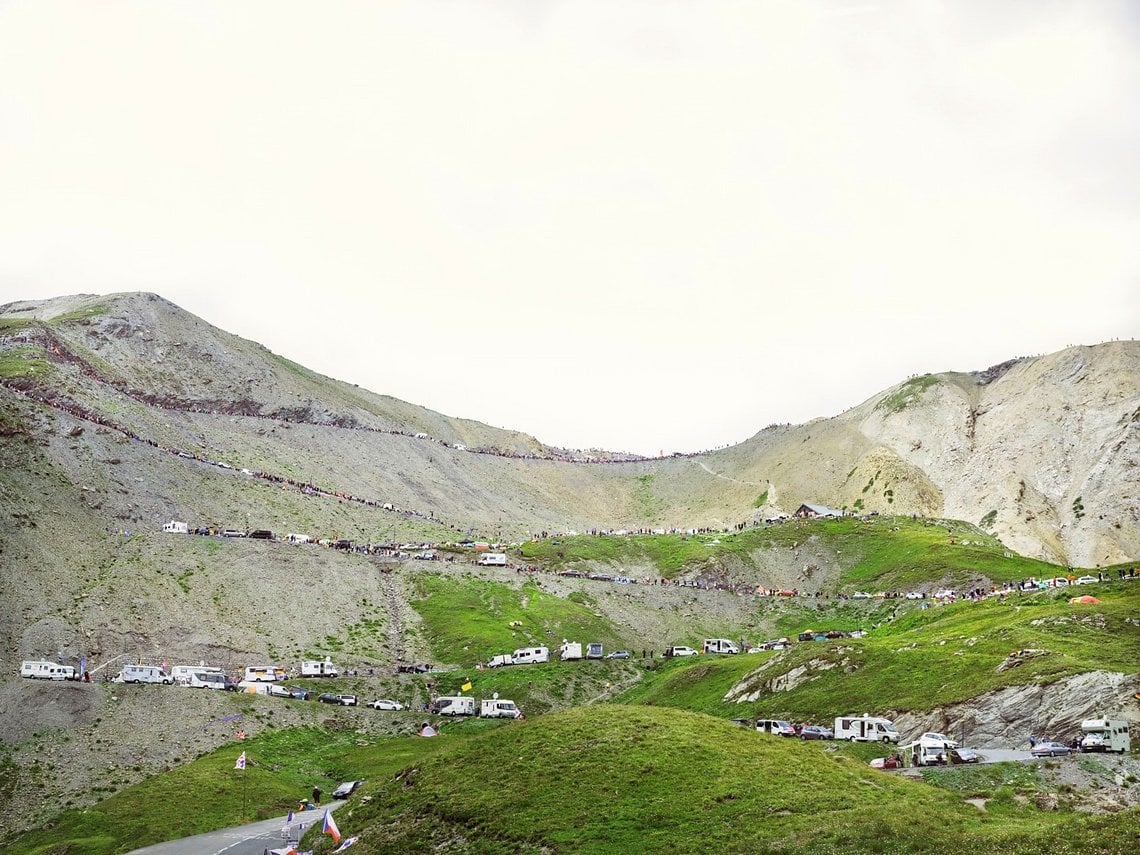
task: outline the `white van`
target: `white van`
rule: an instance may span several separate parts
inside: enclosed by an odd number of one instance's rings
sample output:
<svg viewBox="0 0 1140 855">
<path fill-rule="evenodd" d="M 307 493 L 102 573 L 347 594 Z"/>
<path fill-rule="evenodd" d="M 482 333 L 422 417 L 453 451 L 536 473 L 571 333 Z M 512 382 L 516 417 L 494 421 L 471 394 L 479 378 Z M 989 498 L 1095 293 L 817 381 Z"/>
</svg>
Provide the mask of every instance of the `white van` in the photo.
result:
<svg viewBox="0 0 1140 855">
<path fill-rule="evenodd" d="M 118 676 L 122 683 L 159 683 L 169 685 L 174 683 L 173 677 L 159 666 L 135 665 L 125 665 Z"/>
<path fill-rule="evenodd" d="M 525 664 L 544 663 L 549 661 L 549 651 L 547 647 L 542 646 L 538 647 L 516 649 L 512 655 L 513 664 L 520 665 Z"/>
<path fill-rule="evenodd" d="M 475 715 L 475 709 L 474 698 L 466 696 L 441 696 L 431 704 L 430 711 L 437 715 L 458 716 Z"/>
<path fill-rule="evenodd" d="M 507 566 L 507 556 L 503 553 L 486 553 L 480 556 L 477 563 L 484 566 Z"/>
<path fill-rule="evenodd" d="M 189 685 L 195 673 L 212 673 L 225 674 L 221 668 L 206 665 L 204 663 L 197 665 L 177 665 L 173 666 L 170 673 L 176 684 Z"/>
<path fill-rule="evenodd" d="M 501 654 L 495 656 L 490 659 L 487 665 L 488 668 L 493 668 L 515 664 L 513 654 Z"/>
<path fill-rule="evenodd" d="M 521 711 L 512 700 L 499 699 L 496 694 L 494 698 L 481 700 L 480 717 L 505 718 L 519 719 L 522 715 Z"/>
<path fill-rule="evenodd" d="M 272 665 L 257 665 L 245 667 L 245 682 L 270 682 L 287 679 L 287 674 L 284 668 Z"/>
<path fill-rule="evenodd" d="M 795 737 L 796 733 L 795 729 L 789 722 L 782 720 L 769 720 L 761 719 L 756 721 L 755 728 L 758 732 L 787 737 Z"/>
<path fill-rule="evenodd" d="M 735 643 L 728 639 L 704 639 L 702 650 L 705 653 L 730 654 L 739 654 L 739 649 Z"/>
<path fill-rule="evenodd" d="M 302 661 L 301 666 L 301 677 L 335 677 L 339 676 L 339 671 L 327 657 L 325 661 L 314 660 Z"/>
<path fill-rule="evenodd" d="M 858 717 L 854 716 L 836 717 L 834 725 L 834 738 L 838 740 L 846 739 L 853 741 L 893 743 L 897 744 L 900 740 L 899 733 L 892 722 L 884 718 L 874 717 L 865 714 Z"/>
<path fill-rule="evenodd" d="M 571 642 L 564 640 L 560 648 L 560 661 L 582 660 L 583 656 L 581 643 L 577 642 Z"/>
<path fill-rule="evenodd" d="M 187 522 L 172 520 L 169 522 L 164 524 L 162 529 L 164 533 L 186 534 L 190 533 Z"/>
<path fill-rule="evenodd" d="M 199 671 L 191 674 L 185 685 L 194 688 L 202 688 L 220 690 L 225 690 L 226 686 L 226 675 L 219 669 L 212 669 L 207 671 Z"/>
<path fill-rule="evenodd" d="M 54 662 L 34 660 L 26 660 L 21 663 L 20 676 L 24 678 L 39 679 L 51 679 L 53 674 L 59 666 Z"/>
<path fill-rule="evenodd" d="M 1121 720 L 1110 720 L 1106 718 L 1084 720 L 1081 724 L 1081 730 L 1085 735 L 1080 744 L 1080 752 L 1118 752 L 1122 755 L 1130 751 L 1130 745 L 1129 722 Z"/>
</svg>

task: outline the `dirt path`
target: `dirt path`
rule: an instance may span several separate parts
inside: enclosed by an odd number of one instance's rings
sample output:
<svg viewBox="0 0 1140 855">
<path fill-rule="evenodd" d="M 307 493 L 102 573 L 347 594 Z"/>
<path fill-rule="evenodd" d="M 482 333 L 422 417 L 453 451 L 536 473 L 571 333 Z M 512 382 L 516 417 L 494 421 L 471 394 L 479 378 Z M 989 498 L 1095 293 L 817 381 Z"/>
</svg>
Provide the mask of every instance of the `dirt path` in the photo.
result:
<svg viewBox="0 0 1140 855">
<path fill-rule="evenodd" d="M 702 461 L 696 461 L 700 467 L 709 474 L 717 478 L 734 483 L 757 487 L 765 487 L 768 485 L 754 482 L 740 480 L 718 473 L 711 469 Z"/>
</svg>

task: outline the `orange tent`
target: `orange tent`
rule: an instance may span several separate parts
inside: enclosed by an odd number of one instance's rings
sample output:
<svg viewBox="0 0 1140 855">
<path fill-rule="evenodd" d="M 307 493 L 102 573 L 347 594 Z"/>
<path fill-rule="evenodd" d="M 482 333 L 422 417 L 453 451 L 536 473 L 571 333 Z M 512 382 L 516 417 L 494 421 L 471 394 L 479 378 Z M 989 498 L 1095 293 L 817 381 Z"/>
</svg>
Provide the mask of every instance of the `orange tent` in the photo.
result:
<svg viewBox="0 0 1140 855">
<path fill-rule="evenodd" d="M 1088 595 L 1071 598 L 1069 601 L 1070 604 L 1099 604 L 1101 601 L 1096 597 Z"/>
</svg>

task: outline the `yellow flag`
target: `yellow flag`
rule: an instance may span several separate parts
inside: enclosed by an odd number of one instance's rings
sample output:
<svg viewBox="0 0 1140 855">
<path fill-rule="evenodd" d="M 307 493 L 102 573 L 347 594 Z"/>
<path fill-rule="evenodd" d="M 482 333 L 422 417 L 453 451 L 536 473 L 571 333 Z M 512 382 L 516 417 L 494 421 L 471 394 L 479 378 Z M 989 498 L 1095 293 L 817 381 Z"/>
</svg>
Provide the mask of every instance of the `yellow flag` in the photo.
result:
<svg viewBox="0 0 1140 855">
<path fill-rule="evenodd" d="M 461 686 L 461 691 L 470 691 L 472 688 L 472 682 L 468 681 Z"/>
</svg>

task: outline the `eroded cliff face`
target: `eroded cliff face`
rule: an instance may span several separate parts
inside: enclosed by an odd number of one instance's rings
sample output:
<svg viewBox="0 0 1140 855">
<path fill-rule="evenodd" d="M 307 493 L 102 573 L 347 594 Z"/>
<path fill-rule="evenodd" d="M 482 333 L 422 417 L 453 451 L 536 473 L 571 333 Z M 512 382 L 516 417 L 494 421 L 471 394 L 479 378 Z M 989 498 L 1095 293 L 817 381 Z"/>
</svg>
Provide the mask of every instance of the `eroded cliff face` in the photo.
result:
<svg viewBox="0 0 1140 855">
<path fill-rule="evenodd" d="M 864 496 L 867 509 L 939 514 L 981 524 L 1020 553 L 1081 566 L 1095 566 L 1127 561 L 1140 554 L 1140 349 L 1135 342 L 1119 342 L 1090 347 L 1076 347 L 1038 358 L 1020 360 L 980 374 L 930 375 L 910 380 L 843 415 L 880 448 L 858 463 L 860 479 L 878 477 Z M 893 482 L 892 494 L 883 494 L 882 482 Z"/>
</svg>

